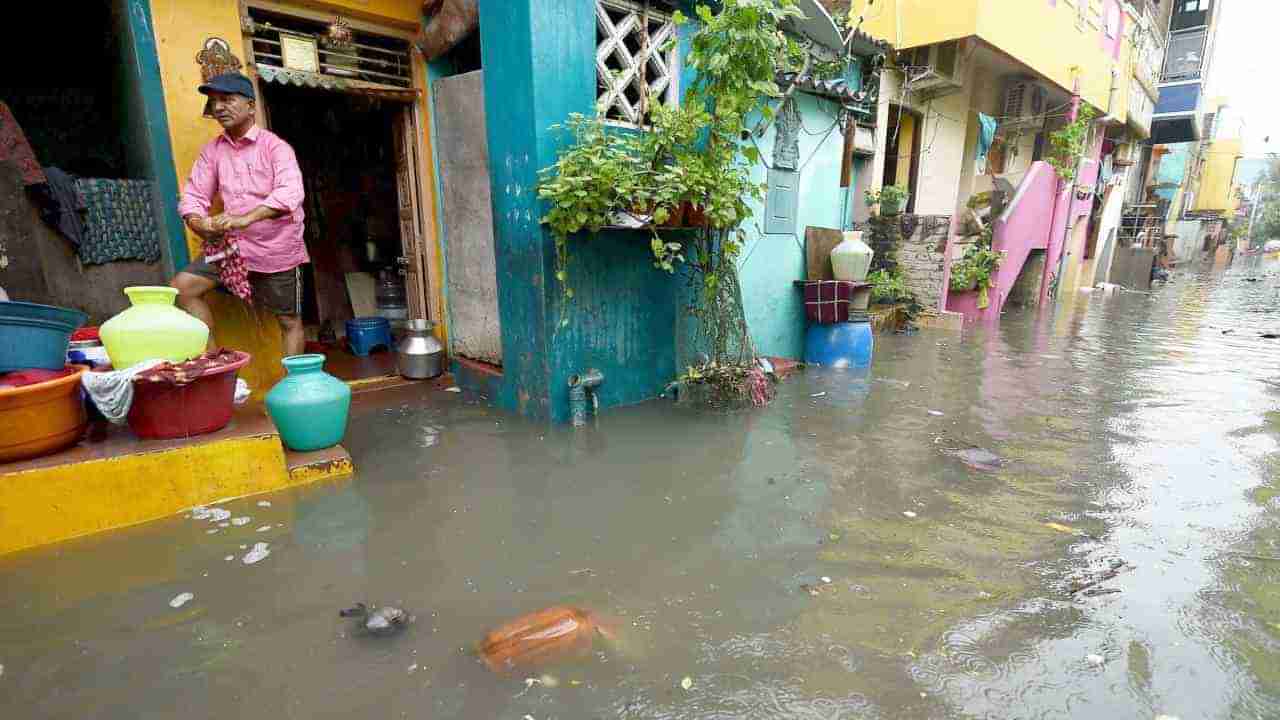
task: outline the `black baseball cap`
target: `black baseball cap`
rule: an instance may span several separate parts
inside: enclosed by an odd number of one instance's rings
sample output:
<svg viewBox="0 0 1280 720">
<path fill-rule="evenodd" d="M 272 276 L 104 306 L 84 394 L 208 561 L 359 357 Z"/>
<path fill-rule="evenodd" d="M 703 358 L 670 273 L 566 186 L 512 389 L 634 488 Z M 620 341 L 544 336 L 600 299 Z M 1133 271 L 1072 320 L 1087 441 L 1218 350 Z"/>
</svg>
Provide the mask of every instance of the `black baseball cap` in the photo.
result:
<svg viewBox="0 0 1280 720">
<path fill-rule="evenodd" d="M 200 93 L 207 95 L 211 92 L 215 92 L 241 95 L 252 100 L 256 100 L 255 90 L 252 81 L 246 76 L 236 73 L 226 73 L 209 79 L 206 83 L 200 85 L 198 89 Z"/>
</svg>

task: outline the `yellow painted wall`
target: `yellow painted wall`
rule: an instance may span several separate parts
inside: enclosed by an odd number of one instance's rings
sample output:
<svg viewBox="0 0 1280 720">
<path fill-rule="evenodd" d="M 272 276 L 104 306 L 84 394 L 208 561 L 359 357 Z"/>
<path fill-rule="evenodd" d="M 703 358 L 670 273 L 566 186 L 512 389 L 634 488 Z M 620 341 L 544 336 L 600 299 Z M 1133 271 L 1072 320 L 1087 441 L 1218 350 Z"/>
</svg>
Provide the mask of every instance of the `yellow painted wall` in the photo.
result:
<svg viewBox="0 0 1280 720">
<path fill-rule="evenodd" d="M 1117 79 L 1118 87 L 1109 109 L 1120 118 L 1126 107 L 1128 50 L 1122 46 L 1119 62 L 1102 49 L 1100 29 L 1086 22 L 1083 30 L 1077 29 L 1075 8 L 1063 1 L 1052 6 L 1043 0 L 881 0 L 873 5 L 862 28 L 869 33 L 902 49 L 974 36 L 997 48 L 1066 90 L 1071 90 L 1078 76 L 1082 98 L 1098 109 L 1106 113 L 1111 92 L 1113 66 L 1121 73 Z M 865 0 L 854 4 L 855 17 L 864 8 Z"/>
<path fill-rule="evenodd" d="M 1237 161 L 1243 156 L 1241 139 L 1223 139 L 1213 141 L 1209 147 L 1195 204 L 1195 211 L 1234 211 L 1240 203 L 1234 191 L 1234 177 Z"/>
<path fill-rule="evenodd" d="M 219 37 L 229 42 L 235 54 L 244 62 L 246 56 L 239 18 L 239 0 L 151 0 L 153 25 L 155 31 L 171 139 L 178 176 L 182 185 L 202 147 L 221 130 L 216 123 L 202 116 L 204 101 L 196 89 L 202 79 L 195 57 L 208 37 Z M 255 359 L 241 374 L 259 396 L 283 375 L 281 335 L 274 319 L 264 311 L 255 312 L 232 298 L 220 294 L 211 301 L 215 317 L 215 339 L 219 344 L 250 352 Z M 422 0 L 296 0 L 290 5 L 313 10 L 344 12 L 352 16 L 407 28 L 419 23 Z M 199 254 L 199 243 L 189 234 L 188 243 L 193 258 Z M 433 202 L 427 202 L 428 209 L 435 207 Z"/>
</svg>

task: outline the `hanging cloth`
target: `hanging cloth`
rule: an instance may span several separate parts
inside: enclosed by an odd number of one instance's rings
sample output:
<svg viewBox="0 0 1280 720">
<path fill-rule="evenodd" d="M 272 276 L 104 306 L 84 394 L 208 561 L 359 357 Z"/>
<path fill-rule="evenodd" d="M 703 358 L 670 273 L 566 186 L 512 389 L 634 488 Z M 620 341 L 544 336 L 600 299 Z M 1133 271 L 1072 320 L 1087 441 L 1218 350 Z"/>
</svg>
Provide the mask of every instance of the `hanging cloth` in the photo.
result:
<svg viewBox="0 0 1280 720">
<path fill-rule="evenodd" d="M 996 118 L 978 112 L 979 130 L 975 167 L 978 174 L 986 174 L 987 159 L 994 141 L 997 125 Z"/>
<path fill-rule="evenodd" d="M 235 238 L 232 234 L 215 240 L 206 240 L 204 244 L 204 257 L 205 261 L 216 265 L 222 285 L 234 295 L 250 305 L 252 304 L 252 288 L 248 278 L 248 270 Z"/>
<path fill-rule="evenodd" d="M 0 162 L 9 162 L 17 166 L 22 176 L 24 185 L 28 186 L 42 184 L 48 180 L 22 129 L 6 103 L 0 100 Z"/>
</svg>

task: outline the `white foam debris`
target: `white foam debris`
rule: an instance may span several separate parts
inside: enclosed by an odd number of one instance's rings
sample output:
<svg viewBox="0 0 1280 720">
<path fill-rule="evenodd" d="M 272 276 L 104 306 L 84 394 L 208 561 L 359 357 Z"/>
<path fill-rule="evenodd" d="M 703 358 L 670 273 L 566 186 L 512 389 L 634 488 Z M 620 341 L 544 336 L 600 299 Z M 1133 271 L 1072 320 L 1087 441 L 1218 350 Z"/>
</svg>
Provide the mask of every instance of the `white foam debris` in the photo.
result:
<svg viewBox="0 0 1280 720">
<path fill-rule="evenodd" d="M 210 514 L 209 519 L 212 522 L 222 522 L 228 520 L 231 516 L 231 512 L 222 508 L 213 508 L 209 510 Z"/>
<path fill-rule="evenodd" d="M 258 528 L 257 528 L 256 532 L 260 532 L 259 533 L 268 531 L 273 527 L 270 525 L 265 525 Z"/>
<path fill-rule="evenodd" d="M 232 561 L 236 558 L 235 557 L 234 555 L 228 555 L 223 559 L 226 561 Z"/>
<path fill-rule="evenodd" d="M 231 524 L 235 526 L 240 527 L 248 524 L 252 519 L 248 516 L 239 516 L 241 517 L 236 517 L 231 520 Z"/>
<path fill-rule="evenodd" d="M 1086 656 L 1086 660 L 1090 665 L 1095 666 L 1100 666 L 1105 663 L 1105 659 L 1103 656 L 1096 654 L 1090 654 Z"/>
<path fill-rule="evenodd" d="M 265 500 L 261 500 L 257 502 L 257 507 L 272 507 L 272 502 Z"/>
<path fill-rule="evenodd" d="M 902 513 L 905 517 L 910 518 L 916 518 L 917 516 L 916 512 L 910 511 L 905 511 Z"/>
<path fill-rule="evenodd" d="M 196 506 L 191 509 L 191 518 L 197 520 L 205 520 L 209 518 L 211 513 L 210 508 L 203 506 Z"/>
<path fill-rule="evenodd" d="M 179 594 L 169 601 L 169 605 L 173 608 L 180 608 L 194 598 L 194 594 L 190 592 L 184 592 Z"/>
<path fill-rule="evenodd" d="M 252 549 L 247 553 L 242 560 L 244 564 L 249 565 L 254 564 L 264 559 L 270 555 L 269 544 L 264 542 L 259 542 L 254 545 Z"/>
</svg>

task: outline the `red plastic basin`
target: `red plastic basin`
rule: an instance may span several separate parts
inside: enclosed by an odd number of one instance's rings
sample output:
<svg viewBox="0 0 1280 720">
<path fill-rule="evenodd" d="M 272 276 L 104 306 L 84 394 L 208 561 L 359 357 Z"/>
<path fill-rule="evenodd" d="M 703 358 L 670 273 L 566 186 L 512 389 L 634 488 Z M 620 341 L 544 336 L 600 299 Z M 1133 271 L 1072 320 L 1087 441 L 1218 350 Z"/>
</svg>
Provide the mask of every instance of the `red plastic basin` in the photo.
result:
<svg viewBox="0 0 1280 720">
<path fill-rule="evenodd" d="M 233 363 L 209 372 L 187 385 L 180 386 L 169 383 L 149 382 L 135 382 L 133 402 L 127 418 L 130 428 L 138 437 L 148 439 L 168 439 L 194 436 L 214 432 L 226 426 L 232 418 L 235 387 L 238 370 L 248 363 L 252 357 L 247 353 L 237 352 L 238 359 Z"/>
</svg>

